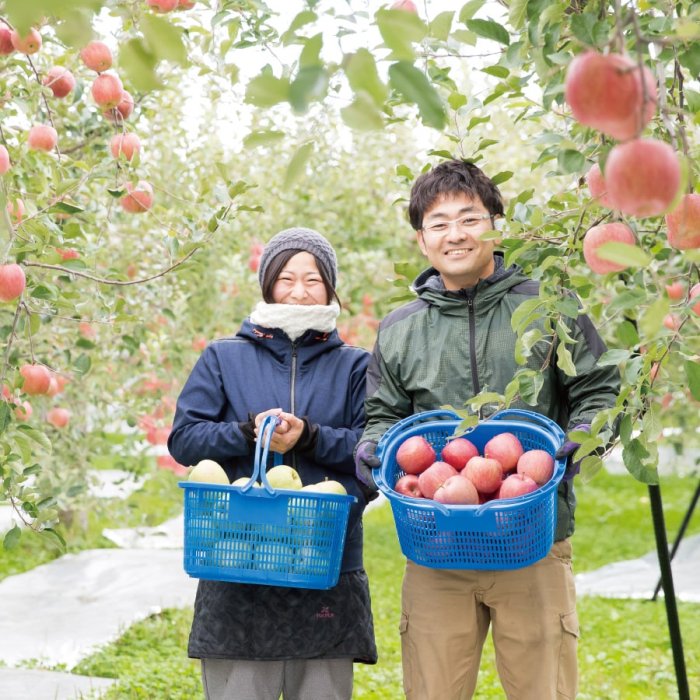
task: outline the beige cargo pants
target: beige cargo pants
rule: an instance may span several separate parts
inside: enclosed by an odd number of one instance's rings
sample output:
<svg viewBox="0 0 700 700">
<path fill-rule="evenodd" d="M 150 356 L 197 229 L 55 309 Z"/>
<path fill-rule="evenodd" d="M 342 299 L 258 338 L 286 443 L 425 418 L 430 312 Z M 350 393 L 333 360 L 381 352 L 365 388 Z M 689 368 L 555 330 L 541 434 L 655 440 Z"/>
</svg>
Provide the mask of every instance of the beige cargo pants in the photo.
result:
<svg viewBox="0 0 700 700">
<path fill-rule="evenodd" d="M 408 561 L 403 582 L 401 632 L 404 687 L 407 700 L 466 700 L 474 696 L 483 645 L 491 625 L 499 678 L 509 700 L 563 700 L 577 697 L 577 642 L 579 631 L 575 602 L 575 589 L 571 561 L 571 545 L 569 539 L 555 543 L 545 558 L 525 568 L 509 571 L 446 570 L 425 568 Z"/>
</svg>

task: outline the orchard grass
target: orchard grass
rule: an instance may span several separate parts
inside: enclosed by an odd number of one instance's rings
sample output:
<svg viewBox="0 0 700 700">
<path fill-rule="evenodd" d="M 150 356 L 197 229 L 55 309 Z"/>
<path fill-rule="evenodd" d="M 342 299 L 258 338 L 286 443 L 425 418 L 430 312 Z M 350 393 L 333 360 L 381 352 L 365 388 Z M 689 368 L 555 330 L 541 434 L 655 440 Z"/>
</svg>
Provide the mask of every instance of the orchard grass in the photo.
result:
<svg viewBox="0 0 700 700">
<path fill-rule="evenodd" d="M 648 700 L 651 687 L 655 700 L 678 697 L 663 601 L 605 599 L 597 597 L 580 597 L 578 603 L 581 631 L 579 650 L 580 680 L 579 700 Z M 165 610 L 131 626 L 119 640 L 97 651 L 72 670 L 76 673 L 117 678 L 117 683 L 103 697 L 107 700 L 190 700 L 203 698 L 198 662 L 186 658 L 186 649 L 192 610 Z M 591 482 L 576 484 L 579 501 L 574 549 L 576 571 L 587 571 L 617 560 L 635 558 L 656 549 L 646 486 L 629 477 L 599 473 Z M 370 511 L 365 518 L 365 561 L 370 580 L 380 661 L 376 666 L 356 665 L 354 699 L 391 700 L 402 697 L 399 633 L 400 591 L 404 562 L 397 540 L 389 505 Z M 138 507 L 141 519 L 151 519 L 152 525 L 169 517 L 174 512 L 160 501 L 170 494 L 179 505 L 181 497 L 162 476 L 143 489 L 151 494 L 132 497 L 130 506 L 109 517 L 110 527 L 121 518 Z M 700 688 L 700 604 L 678 603 L 690 688 Z M 697 482 L 692 478 L 667 477 L 661 483 L 669 541 L 673 539 Z M 490 637 L 484 650 L 476 699 L 503 699 L 503 693 L 495 671 Z M 700 533 L 700 515 L 695 513 L 687 534 Z M 91 546 L 101 546 L 99 537 L 93 536 Z M 157 502 L 160 512 L 149 511 Z"/>
</svg>

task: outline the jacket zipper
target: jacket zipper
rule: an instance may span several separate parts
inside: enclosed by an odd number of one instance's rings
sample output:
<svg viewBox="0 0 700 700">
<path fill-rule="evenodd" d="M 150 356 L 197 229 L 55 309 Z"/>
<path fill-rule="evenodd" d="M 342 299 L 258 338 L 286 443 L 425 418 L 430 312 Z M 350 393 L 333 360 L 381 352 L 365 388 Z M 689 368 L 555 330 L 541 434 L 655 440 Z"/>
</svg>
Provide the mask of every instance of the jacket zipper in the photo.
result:
<svg viewBox="0 0 700 700">
<path fill-rule="evenodd" d="M 476 349 L 476 331 L 475 324 L 474 301 L 473 297 L 467 297 L 468 312 L 469 320 L 470 355 L 470 361 L 474 394 L 475 395 L 480 392 L 480 384 L 478 376 Z"/>
<path fill-rule="evenodd" d="M 290 413 L 296 416 L 295 407 L 295 390 L 296 376 L 297 354 L 297 347 L 295 343 L 292 343 L 291 379 L 290 386 Z M 292 462 L 291 466 L 296 469 L 296 454 L 295 449 L 291 451 Z"/>
</svg>

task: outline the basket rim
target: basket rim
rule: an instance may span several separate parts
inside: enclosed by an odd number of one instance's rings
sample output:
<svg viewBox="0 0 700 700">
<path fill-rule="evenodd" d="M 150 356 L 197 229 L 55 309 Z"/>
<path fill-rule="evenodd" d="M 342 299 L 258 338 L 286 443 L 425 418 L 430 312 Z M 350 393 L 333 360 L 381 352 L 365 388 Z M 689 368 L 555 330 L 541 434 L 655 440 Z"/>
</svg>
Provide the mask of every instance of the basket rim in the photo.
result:
<svg viewBox="0 0 700 700">
<path fill-rule="evenodd" d="M 295 497 L 307 498 L 315 500 L 327 500 L 353 503 L 357 501 L 357 497 L 351 494 L 337 494 L 308 491 L 303 491 L 300 489 L 276 489 L 270 487 L 273 491 L 272 493 L 263 488 L 254 488 L 244 491 L 244 487 L 240 486 L 217 484 L 212 484 L 204 482 L 197 482 L 179 481 L 178 486 L 186 491 L 191 489 L 198 490 L 208 490 L 232 493 L 245 497 L 260 498 Z"/>
</svg>

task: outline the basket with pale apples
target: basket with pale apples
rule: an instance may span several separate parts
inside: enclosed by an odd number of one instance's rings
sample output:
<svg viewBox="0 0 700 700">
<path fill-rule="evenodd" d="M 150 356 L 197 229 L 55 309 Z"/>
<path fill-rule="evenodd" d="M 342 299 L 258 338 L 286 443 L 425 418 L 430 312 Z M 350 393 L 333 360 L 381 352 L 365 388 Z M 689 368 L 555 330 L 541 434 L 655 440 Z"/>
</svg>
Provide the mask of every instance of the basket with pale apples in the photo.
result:
<svg viewBox="0 0 700 700">
<path fill-rule="evenodd" d="M 378 487 L 391 503 L 398 537 L 404 555 L 413 562 L 431 568 L 498 570 L 522 568 L 543 558 L 552 546 L 557 516 L 557 489 L 566 469 L 566 460 L 554 458 L 565 437 L 563 430 L 553 421 L 538 413 L 516 409 L 500 411 L 459 436 L 455 434 L 462 421 L 454 411 L 441 409 L 414 414 L 391 427 L 379 441 L 377 453 L 382 465 L 373 472 Z"/>
<path fill-rule="evenodd" d="M 215 461 L 205 459 L 190 469 L 188 480 L 179 483 L 184 490 L 184 569 L 191 577 L 211 580 L 318 589 L 332 588 L 338 581 L 350 508 L 356 498 L 347 494 L 343 485 L 333 479 L 303 486 L 295 469 L 282 464 L 267 468 L 270 444 L 276 418 L 268 415 L 260 426 L 261 439 L 257 440 L 252 475 L 229 483 L 226 473 Z"/>
</svg>

